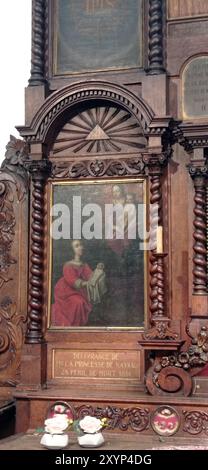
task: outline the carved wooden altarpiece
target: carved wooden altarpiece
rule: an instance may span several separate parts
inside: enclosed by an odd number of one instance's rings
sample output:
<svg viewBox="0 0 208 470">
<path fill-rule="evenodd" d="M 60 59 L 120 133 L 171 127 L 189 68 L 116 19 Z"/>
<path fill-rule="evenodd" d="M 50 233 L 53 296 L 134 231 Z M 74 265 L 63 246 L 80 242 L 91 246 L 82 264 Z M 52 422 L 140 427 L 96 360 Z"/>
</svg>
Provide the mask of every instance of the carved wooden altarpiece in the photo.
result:
<svg viewBox="0 0 208 470">
<path fill-rule="evenodd" d="M 122 54 L 107 61 L 105 47 L 90 63 L 89 70 L 80 70 L 82 62 L 74 50 L 70 64 L 70 46 L 65 40 L 70 32 L 57 30 L 66 26 L 59 1 L 33 0 L 32 70 L 26 94 L 26 118 L 24 126 L 18 128 L 22 139 L 10 138 L 0 173 L 0 392 L 2 396 L 15 396 L 17 404 L 17 431 L 40 427 L 50 406 L 58 399 L 73 405 L 77 416 L 93 415 L 108 418 L 111 430 L 152 434 L 157 431 L 151 425 L 162 404 L 179 419 L 175 437 L 207 433 L 207 420 L 208 382 L 206 377 L 208 360 L 207 244 L 208 211 L 207 204 L 207 155 L 208 115 L 205 107 L 200 118 L 200 96 L 196 91 L 197 104 L 190 119 L 183 115 L 184 95 L 186 100 L 190 89 L 183 90 L 184 83 L 189 83 L 193 94 L 194 77 L 183 77 L 189 69 L 187 64 L 204 52 L 203 46 L 207 40 L 207 31 L 204 25 L 208 20 L 208 11 L 204 12 L 204 2 L 194 2 L 187 0 L 183 5 L 184 12 L 181 17 L 180 0 L 175 11 L 164 0 L 134 1 L 132 13 L 138 13 L 138 22 L 132 22 L 139 44 L 131 44 L 131 55 L 127 59 L 125 47 Z M 164 250 L 158 253 L 155 248 L 146 252 L 144 274 L 144 321 L 143 325 L 108 327 L 98 325 L 72 328 L 54 327 L 51 322 L 51 254 L 50 229 L 51 189 L 56 185 L 88 185 L 93 183 L 106 186 L 110 183 L 131 185 L 143 181 L 145 186 L 147 207 L 146 220 L 151 236 L 156 235 L 158 225 L 163 227 Z M 70 2 L 69 14 L 74 15 L 80 29 L 80 51 L 85 37 L 93 52 L 97 39 L 97 26 L 93 28 L 95 18 L 105 25 L 110 13 L 119 21 L 113 32 L 122 50 L 123 43 L 118 25 L 122 24 L 124 12 L 120 0 L 96 2 Z M 192 29 L 197 28 L 198 34 L 191 42 Z M 202 60 L 203 74 L 207 73 L 206 65 Z M 193 63 L 190 70 L 197 74 Z M 207 95 L 202 88 L 203 101 Z M 79 17 L 78 3 L 82 4 Z M 198 16 L 195 6 L 199 3 Z"/>
</svg>

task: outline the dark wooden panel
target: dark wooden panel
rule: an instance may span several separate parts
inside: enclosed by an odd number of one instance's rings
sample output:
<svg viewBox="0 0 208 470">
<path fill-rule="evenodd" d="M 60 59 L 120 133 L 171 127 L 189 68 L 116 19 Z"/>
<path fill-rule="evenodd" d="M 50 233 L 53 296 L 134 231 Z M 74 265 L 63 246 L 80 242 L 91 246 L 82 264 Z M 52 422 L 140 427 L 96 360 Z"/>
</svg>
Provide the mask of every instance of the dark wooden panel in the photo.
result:
<svg viewBox="0 0 208 470">
<path fill-rule="evenodd" d="M 120 68 L 135 67 L 141 65 L 142 47 L 142 4 L 141 0 L 131 0 L 131 2 L 125 2 L 121 0 L 63 0 L 55 2 L 56 8 L 55 41 L 54 47 L 55 51 L 54 69 L 56 74 L 63 74 L 71 72 L 83 72 L 89 70 L 103 70 L 111 68 Z"/>
<path fill-rule="evenodd" d="M 195 20 L 178 23 L 169 23 L 168 28 L 167 51 L 167 64 L 168 72 L 172 75 L 179 75 L 181 68 L 190 57 L 199 54 L 204 54 L 206 50 L 206 45 L 208 41 L 208 22 L 205 18 L 201 20 Z"/>
<path fill-rule="evenodd" d="M 173 19 L 177 18 L 190 17 L 204 15 L 208 15 L 208 4 L 207 0 L 168 0 L 168 18 Z"/>
</svg>

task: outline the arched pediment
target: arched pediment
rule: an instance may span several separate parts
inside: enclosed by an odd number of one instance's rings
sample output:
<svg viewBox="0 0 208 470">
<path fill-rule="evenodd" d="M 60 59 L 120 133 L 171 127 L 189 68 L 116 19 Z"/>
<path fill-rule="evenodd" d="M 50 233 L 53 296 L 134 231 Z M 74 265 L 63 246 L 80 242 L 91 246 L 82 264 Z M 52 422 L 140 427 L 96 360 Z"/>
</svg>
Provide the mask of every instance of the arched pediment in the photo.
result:
<svg viewBox="0 0 208 470">
<path fill-rule="evenodd" d="M 81 82 L 69 85 L 54 93 L 48 97 L 31 122 L 30 126 L 17 127 L 22 137 L 31 142 L 40 142 L 44 144 L 51 142 L 51 136 L 57 135 L 62 121 L 64 126 L 67 121 L 66 116 L 78 106 L 91 107 L 93 103 L 102 103 L 102 106 L 107 109 L 110 105 L 112 108 L 119 109 L 125 114 L 125 112 L 134 118 L 134 120 L 142 130 L 143 135 L 147 135 L 149 126 L 155 116 L 150 107 L 139 97 L 119 85 L 101 81 L 91 81 L 89 82 Z M 89 133 L 94 130 L 92 128 Z"/>
</svg>

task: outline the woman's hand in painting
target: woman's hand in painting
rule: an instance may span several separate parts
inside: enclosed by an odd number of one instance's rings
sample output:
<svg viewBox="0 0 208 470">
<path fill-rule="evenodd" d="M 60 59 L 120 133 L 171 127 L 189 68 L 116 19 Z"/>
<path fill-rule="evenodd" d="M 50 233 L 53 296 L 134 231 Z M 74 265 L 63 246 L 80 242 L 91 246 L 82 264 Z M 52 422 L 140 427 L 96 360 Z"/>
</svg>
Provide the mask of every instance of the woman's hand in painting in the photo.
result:
<svg viewBox="0 0 208 470">
<path fill-rule="evenodd" d="M 76 289 L 80 289 L 86 287 L 87 285 L 87 281 L 85 281 L 80 278 L 76 280 L 74 286 Z"/>
</svg>

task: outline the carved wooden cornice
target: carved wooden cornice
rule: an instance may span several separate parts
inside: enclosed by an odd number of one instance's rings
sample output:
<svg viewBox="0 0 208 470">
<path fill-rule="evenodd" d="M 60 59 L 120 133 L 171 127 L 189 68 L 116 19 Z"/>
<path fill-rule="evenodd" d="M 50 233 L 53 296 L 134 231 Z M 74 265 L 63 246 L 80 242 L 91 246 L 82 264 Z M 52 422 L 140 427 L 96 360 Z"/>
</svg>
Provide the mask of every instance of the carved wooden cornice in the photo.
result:
<svg viewBox="0 0 208 470">
<path fill-rule="evenodd" d="M 185 123 L 180 124 L 178 130 L 180 134 L 181 131 L 181 140 L 179 136 L 179 143 L 184 146 L 184 148 L 188 151 L 192 151 L 196 148 L 207 148 L 208 146 L 208 125 L 203 123 L 189 123 L 183 122 Z"/>
<path fill-rule="evenodd" d="M 93 81 L 87 82 L 86 81 L 69 85 L 55 92 L 49 97 L 45 101 L 33 119 L 30 126 L 20 126 L 18 129 L 22 137 L 29 142 L 43 142 L 47 141 L 47 134 L 56 124 L 56 120 L 68 110 L 76 106 L 81 103 L 88 102 L 91 104 L 93 100 L 97 100 L 116 104 L 130 113 L 138 120 L 142 127 L 145 135 L 147 133 L 150 122 L 153 120 L 154 114 L 150 107 L 140 98 L 122 86 L 108 82 L 100 81 Z"/>
</svg>

